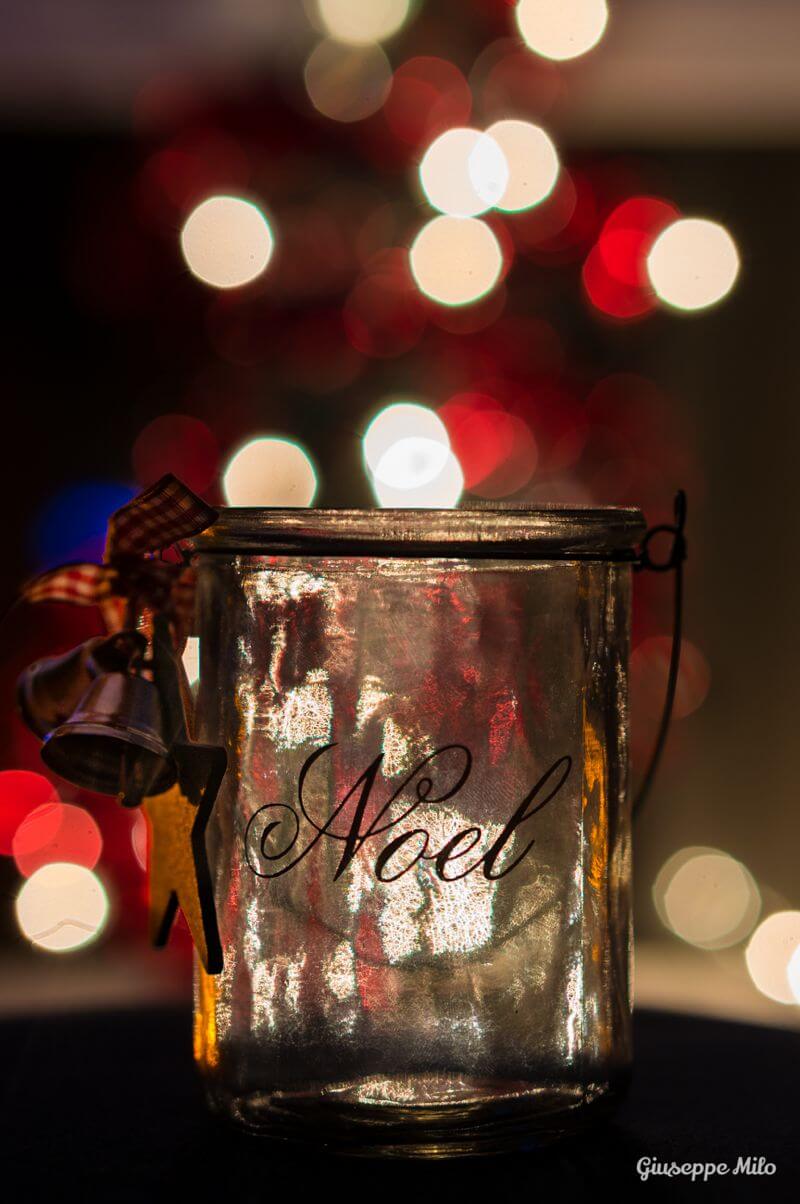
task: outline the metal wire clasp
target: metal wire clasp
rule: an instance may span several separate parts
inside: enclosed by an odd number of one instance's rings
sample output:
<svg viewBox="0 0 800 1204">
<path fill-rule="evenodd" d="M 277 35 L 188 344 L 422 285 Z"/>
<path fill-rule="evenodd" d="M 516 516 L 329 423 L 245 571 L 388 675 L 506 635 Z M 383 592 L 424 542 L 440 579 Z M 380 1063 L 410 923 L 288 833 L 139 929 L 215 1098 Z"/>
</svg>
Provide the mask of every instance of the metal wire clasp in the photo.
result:
<svg viewBox="0 0 800 1204">
<path fill-rule="evenodd" d="M 687 555 L 685 528 L 687 509 L 686 493 L 679 489 L 674 500 L 675 524 L 660 524 L 649 529 L 643 538 L 635 568 L 657 572 L 674 572 L 673 629 L 665 700 L 654 747 L 633 803 L 633 815 L 638 814 L 649 793 L 663 753 L 673 713 L 680 661 L 682 640 L 684 579 L 683 568 Z M 650 545 L 655 537 L 666 533 L 673 537 L 669 554 L 664 560 L 656 560 L 651 556 Z"/>
</svg>

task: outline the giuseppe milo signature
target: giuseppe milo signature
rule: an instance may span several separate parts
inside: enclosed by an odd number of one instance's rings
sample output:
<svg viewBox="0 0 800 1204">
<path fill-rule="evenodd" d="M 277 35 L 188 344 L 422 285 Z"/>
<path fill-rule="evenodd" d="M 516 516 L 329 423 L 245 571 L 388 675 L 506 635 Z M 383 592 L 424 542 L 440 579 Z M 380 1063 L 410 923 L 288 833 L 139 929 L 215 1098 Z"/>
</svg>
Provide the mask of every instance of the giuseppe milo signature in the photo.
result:
<svg viewBox="0 0 800 1204">
<path fill-rule="evenodd" d="M 641 1157 L 635 1165 L 641 1180 L 645 1181 L 652 1176 L 672 1178 L 681 1176 L 689 1178 L 693 1181 L 700 1180 L 705 1182 L 714 1176 L 737 1175 L 765 1175 L 770 1176 L 776 1173 L 776 1164 L 768 1161 L 763 1157 L 756 1158 L 751 1156 L 745 1158 L 740 1156 L 734 1167 L 726 1163 L 701 1162 L 691 1163 L 662 1162 L 657 1159 L 649 1157 Z"/>
</svg>

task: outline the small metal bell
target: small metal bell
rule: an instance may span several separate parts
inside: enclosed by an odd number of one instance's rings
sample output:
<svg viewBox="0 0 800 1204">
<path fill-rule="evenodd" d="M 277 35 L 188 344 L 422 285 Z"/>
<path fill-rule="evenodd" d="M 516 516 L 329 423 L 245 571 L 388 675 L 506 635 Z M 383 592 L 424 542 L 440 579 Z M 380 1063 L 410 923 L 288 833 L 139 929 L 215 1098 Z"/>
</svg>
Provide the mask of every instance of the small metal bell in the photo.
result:
<svg viewBox="0 0 800 1204">
<path fill-rule="evenodd" d="M 93 681 L 69 718 L 46 737 L 41 756 L 48 767 L 74 785 L 106 794 L 120 795 L 126 805 L 137 805 L 145 794 L 160 792 L 174 783 L 177 774 L 164 737 L 161 703 L 156 685 L 143 677 L 129 673 L 111 672 L 99 676 Z"/>
<path fill-rule="evenodd" d="M 143 637 L 135 631 L 123 631 L 109 637 L 95 637 L 64 654 L 43 659 L 28 666 L 19 676 L 17 684 L 17 701 L 22 718 L 27 725 L 41 740 L 68 720 L 93 681 L 103 673 L 124 671 L 129 665 L 135 653 L 141 653 L 144 643 Z"/>
</svg>

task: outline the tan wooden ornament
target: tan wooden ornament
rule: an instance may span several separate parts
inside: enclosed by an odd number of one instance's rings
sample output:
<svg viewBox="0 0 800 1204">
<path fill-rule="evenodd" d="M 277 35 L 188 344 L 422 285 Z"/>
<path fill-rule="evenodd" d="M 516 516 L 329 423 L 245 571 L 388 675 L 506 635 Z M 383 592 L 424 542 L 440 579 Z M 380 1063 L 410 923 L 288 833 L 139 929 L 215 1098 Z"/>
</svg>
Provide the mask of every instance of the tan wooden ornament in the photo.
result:
<svg viewBox="0 0 800 1204">
<path fill-rule="evenodd" d="M 222 970 L 222 952 L 216 919 L 211 878 L 205 844 L 206 827 L 225 768 L 225 756 L 222 750 L 211 746 L 186 744 L 175 746 L 173 753 L 179 768 L 179 780 L 165 792 L 145 797 L 142 804 L 149 828 L 149 918 L 150 938 L 155 945 L 165 945 L 178 908 L 182 910 L 203 967 L 211 975 Z"/>
</svg>

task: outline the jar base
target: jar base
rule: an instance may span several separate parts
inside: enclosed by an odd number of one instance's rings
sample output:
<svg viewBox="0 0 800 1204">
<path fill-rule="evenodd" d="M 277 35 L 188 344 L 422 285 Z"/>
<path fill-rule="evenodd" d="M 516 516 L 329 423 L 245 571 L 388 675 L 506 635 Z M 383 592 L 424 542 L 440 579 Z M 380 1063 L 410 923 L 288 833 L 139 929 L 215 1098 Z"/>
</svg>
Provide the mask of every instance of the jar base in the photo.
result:
<svg viewBox="0 0 800 1204">
<path fill-rule="evenodd" d="M 331 1152 L 360 1157 L 443 1159 L 541 1148 L 597 1122 L 614 1109 L 624 1092 L 624 1086 L 601 1083 L 584 1086 L 494 1082 L 463 1077 L 417 1075 L 394 1079 L 372 1077 L 333 1085 L 323 1090 L 254 1092 L 222 1098 L 212 1092 L 213 1109 L 248 1133 L 274 1141 L 323 1148 Z"/>
</svg>

